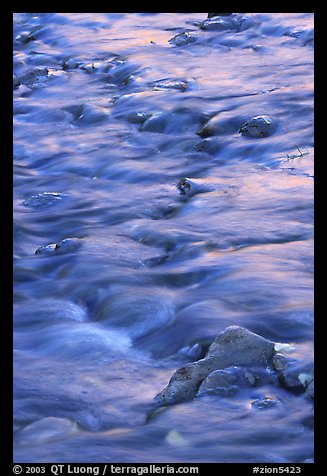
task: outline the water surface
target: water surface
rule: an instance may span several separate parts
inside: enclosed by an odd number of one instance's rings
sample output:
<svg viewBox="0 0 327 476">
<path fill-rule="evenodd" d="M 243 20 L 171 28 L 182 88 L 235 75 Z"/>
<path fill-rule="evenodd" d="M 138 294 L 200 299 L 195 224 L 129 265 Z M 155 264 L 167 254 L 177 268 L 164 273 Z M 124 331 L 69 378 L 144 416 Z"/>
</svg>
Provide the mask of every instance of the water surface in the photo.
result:
<svg viewBox="0 0 327 476">
<path fill-rule="evenodd" d="M 15 462 L 304 462 L 313 458 L 312 403 L 281 388 L 271 386 L 244 390 L 232 398 L 208 396 L 170 407 L 148 422 L 146 417 L 156 394 L 165 386 L 175 369 L 204 355 L 206 347 L 228 325 L 240 325 L 277 342 L 295 343 L 297 359 L 311 359 L 313 338 L 313 13 L 247 13 L 248 29 L 211 31 L 198 28 L 206 13 L 162 13 L 154 14 L 18 13 L 14 15 L 14 283 Z M 246 137 L 238 132 L 245 120 L 257 115 L 268 115 L 277 127 L 273 134 L 263 138 Z M 29 430 L 27 426 L 48 417 L 69 419 L 73 425 L 44 437 L 42 423 Z M 74 237 L 72 247 L 57 253 L 34 253 L 38 247 L 58 243 Z M 263 412 L 250 406 L 254 398 L 274 396 L 280 404 Z M 181 195 L 176 185 L 186 176 L 199 188 L 193 196 Z M 182 31 L 192 34 L 196 40 L 180 47 L 168 41 Z M 203 124 L 215 115 L 218 126 L 213 135 L 199 136 Z"/>
</svg>

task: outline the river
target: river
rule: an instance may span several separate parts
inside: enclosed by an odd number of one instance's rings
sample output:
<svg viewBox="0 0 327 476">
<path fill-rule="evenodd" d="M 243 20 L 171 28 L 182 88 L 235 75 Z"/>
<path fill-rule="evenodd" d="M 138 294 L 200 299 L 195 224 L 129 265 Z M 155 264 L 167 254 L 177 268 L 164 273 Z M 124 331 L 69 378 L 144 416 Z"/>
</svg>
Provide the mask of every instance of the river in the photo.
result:
<svg viewBox="0 0 327 476">
<path fill-rule="evenodd" d="M 280 462 L 288 463 L 313 461 L 312 403 L 279 386 L 245 389 L 231 398 L 211 395 L 168 407 L 149 420 L 147 416 L 155 397 L 178 367 L 202 357 L 215 336 L 229 325 L 241 325 L 275 342 L 291 344 L 299 360 L 312 358 L 313 345 L 313 13 L 247 13 L 224 18 L 214 29 L 204 24 L 207 13 L 15 13 L 14 18 L 14 462 Z M 268 136 L 254 137 L 239 132 L 245 121 L 258 116 L 268 117 L 275 129 Z M 267 395 L 277 398 L 280 405 L 257 412 L 250 403 Z M 186 177 L 191 188 L 182 193 L 180 181 Z"/>
</svg>

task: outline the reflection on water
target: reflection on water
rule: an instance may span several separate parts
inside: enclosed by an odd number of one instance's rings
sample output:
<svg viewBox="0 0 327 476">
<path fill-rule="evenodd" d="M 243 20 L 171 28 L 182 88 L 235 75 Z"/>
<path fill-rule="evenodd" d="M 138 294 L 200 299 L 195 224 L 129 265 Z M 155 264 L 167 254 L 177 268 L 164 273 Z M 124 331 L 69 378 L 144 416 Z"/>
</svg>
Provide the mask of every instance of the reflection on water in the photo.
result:
<svg viewBox="0 0 327 476">
<path fill-rule="evenodd" d="M 272 340 L 296 344 L 296 358 L 311 359 L 313 335 L 313 15 L 309 13 L 269 14 L 235 14 L 225 28 L 201 29 L 206 13 L 116 14 L 19 13 L 14 15 L 14 149 L 15 437 L 15 462 L 102 462 L 312 462 L 312 403 L 277 386 L 244 389 L 234 397 L 207 396 L 160 411 L 151 421 L 147 419 L 154 397 L 166 384 L 177 366 L 202 357 L 215 336 L 228 325 L 241 325 Z M 268 116 L 274 126 L 267 136 L 250 137 L 239 132 L 244 122 L 256 116 Z M 263 411 L 251 406 L 251 401 L 273 396 L 279 404 Z M 191 33 L 196 39 L 178 47 L 170 39 L 182 32 Z M 186 176 L 191 185 L 181 194 L 176 185 Z"/>
</svg>

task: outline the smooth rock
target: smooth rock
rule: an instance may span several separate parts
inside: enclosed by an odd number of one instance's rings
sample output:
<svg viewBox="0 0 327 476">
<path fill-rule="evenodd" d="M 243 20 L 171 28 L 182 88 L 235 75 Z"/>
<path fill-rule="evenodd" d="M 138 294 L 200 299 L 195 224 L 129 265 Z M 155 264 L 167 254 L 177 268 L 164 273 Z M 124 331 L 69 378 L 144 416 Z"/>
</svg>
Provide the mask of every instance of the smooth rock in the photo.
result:
<svg viewBox="0 0 327 476">
<path fill-rule="evenodd" d="M 264 116 L 255 116 L 244 123 L 239 130 L 239 132 L 248 137 L 262 138 L 270 136 L 275 130 L 275 125 L 271 118 Z"/>
<path fill-rule="evenodd" d="M 208 375 L 215 370 L 221 370 L 232 366 L 245 365 L 254 365 L 266 367 L 271 363 L 275 350 L 272 342 L 244 328 L 237 326 L 231 326 L 222 331 L 211 345 L 205 357 L 195 362 L 186 365 L 178 369 L 171 378 L 166 388 L 161 391 L 155 398 L 156 402 L 162 405 L 169 405 L 188 400 L 193 399 L 196 395 L 201 384 Z"/>
<path fill-rule="evenodd" d="M 257 23 L 251 16 L 236 14 L 229 14 L 223 15 L 219 14 L 208 18 L 200 23 L 199 25 L 201 29 L 211 31 L 222 31 L 229 30 L 238 32 L 247 30 L 253 26 Z"/>
<path fill-rule="evenodd" d="M 303 397 L 309 400 L 314 399 L 314 380 L 312 380 L 307 387 L 303 395 Z"/>
<path fill-rule="evenodd" d="M 231 366 L 240 365 L 245 366 L 254 364 L 267 367 L 271 364 L 274 353 L 274 343 L 244 328 L 237 326 L 230 326 L 220 333 L 209 348 L 206 358 L 213 358 L 217 363 L 217 368 L 225 368 Z"/>
<path fill-rule="evenodd" d="M 77 250 L 81 245 L 82 243 L 80 239 L 78 238 L 67 238 L 58 243 L 52 243 L 47 245 L 41 246 L 36 249 L 35 254 L 61 254 L 69 252 L 73 252 Z"/>
<path fill-rule="evenodd" d="M 187 197 L 191 197 L 199 193 L 203 193 L 208 192 L 212 190 L 209 185 L 208 185 L 204 183 L 199 179 L 191 179 L 187 177 L 181 179 L 176 186 L 179 191 L 181 195 L 186 195 Z"/>
<path fill-rule="evenodd" d="M 176 35 L 168 41 L 172 44 L 176 46 L 183 46 L 189 43 L 191 43 L 195 41 L 196 40 L 196 36 L 187 32 L 183 32 Z"/>
<path fill-rule="evenodd" d="M 314 365 L 312 361 L 307 362 L 303 362 L 296 359 L 287 357 L 282 354 L 276 353 L 273 359 L 273 368 L 278 372 L 279 378 L 280 383 L 283 387 L 297 391 L 302 391 L 308 387 L 313 380 L 314 369 Z"/>
<path fill-rule="evenodd" d="M 212 372 L 204 379 L 199 388 L 197 395 L 197 397 L 207 394 L 214 394 L 226 397 L 230 397 L 235 395 L 239 390 L 239 384 L 245 381 L 244 369 L 237 367 L 226 370 L 216 370 Z"/>
<path fill-rule="evenodd" d="M 216 114 L 211 118 L 197 131 L 197 135 L 205 138 L 213 136 L 232 134 L 239 132 L 239 119 L 236 117 L 222 118 L 220 114 Z"/>
<path fill-rule="evenodd" d="M 142 124 L 153 115 L 151 113 L 139 112 L 133 112 L 128 114 L 127 119 L 128 122 L 136 124 Z"/>
<path fill-rule="evenodd" d="M 257 409 L 262 410 L 268 409 L 274 407 L 278 404 L 278 400 L 276 398 L 272 397 L 264 397 L 262 398 L 254 400 L 251 404 L 252 406 L 253 407 Z"/>
<path fill-rule="evenodd" d="M 28 197 L 23 201 L 23 205 L 27 207 L 39 208 L 46 207 L 52 205 L 61 201 L 63 197 L 67 196 L 67 195 L 55 192 L 42 192 L 35 195 L 32 195 Z"/>
<path fill-rule="evenodd" d="M 32 423 L 21 430 L 17 433 L 17 437 L 21 444 L 28 444 L 33 445 L 38 444 L 42 444 L 48 441 L 60 439 L 67 436 L 67 434 L 71 433 L 76 429 L 76 425 L 73 421 L 66 418 L 47 417 Z"/>
<path fill-rule="evenodd" d="M 37 67 L 30 69 L 18 76 L 16 81 L 20 81 L 20 84 L 24 84 L 28 86 L 33 86 L 37 84 L 42 83 L 46 80 L 48 79 L 49 71 L 47 68 L 37 66 Z"/>
</svg>

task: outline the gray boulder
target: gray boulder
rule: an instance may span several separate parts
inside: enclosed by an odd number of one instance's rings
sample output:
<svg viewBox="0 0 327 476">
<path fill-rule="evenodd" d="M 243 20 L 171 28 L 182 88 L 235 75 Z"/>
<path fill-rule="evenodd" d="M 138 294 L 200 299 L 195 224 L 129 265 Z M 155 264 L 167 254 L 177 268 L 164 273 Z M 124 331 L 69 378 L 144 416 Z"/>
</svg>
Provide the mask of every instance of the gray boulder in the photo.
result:
<svg viewBox="0 0 327 476">
<path fill-rule="evenodd" d="M 276 353 L 273 359 L 273 367 L 278 373 L 280 384 L 285 388 L 300 392 L 306 391 L 305 393 L 313 398 L 314 390 L 313 392 L 314 365 L 312 361 L 307 362 L 303 362 L 296 359 L 289 358 L 282 354 Z"/>
<path fill-rule="evenodd" d="M 176 46 L 183 46 L 189 43 L 191 43 L 195 41 L 196 39 L 195 35 L 191 34 L 187 32 L 181 32 L 183 33 L 179 33 L 173 37 L 169 40 L 168 40 L 170 44 L 172 44 Z"/>
<path fill-rule="evenodd" d="M 258 138 L 268 137 L 275 131 L 276 127 L 273 120 L 269 117 L 262 115 L 264 116 L 256 116 L 248 120 L 243 124 L 239 130 L 239 132 L 246 136 Z"/>
<path fill-rule="evenodd" d="M 222 370 L 228 367 L 240 365 L 242 366 L 251 365 L 266 367 L 270 365 L 275 352 L 273 342 L 266 339 L 244 328 L 237 326 L 231 326 L 222 331 L 211 345 L 205 357 L 195 362 L 187 364 L 176 371 L 165 388 L 155 397 L 155 401 L 161 405 L 170 405 L 192 399 L 196 396 L 202 383 L 210 374 L 216 370 Z M 210 387 L 212 379 L 218 379 L 221 384 L 226 377 L 229 383 L 234 384 L 233 376 L 219 374 L 215 374 L 203 384 L 202 390 L 206 389 L 209 384 Z M 229 382 L 230 378 L 233 382 Z"/>
<path fill-rule="evenodd" d="M 63 253 L 75 252 L 80 247 L 82 243 L 79 238 L 67 238 L 58 243 L 53 243 L 45 245 L 39 247 L 35 250 L 35 254 L 40 255 L 65 254 Z"/>
</svg>

